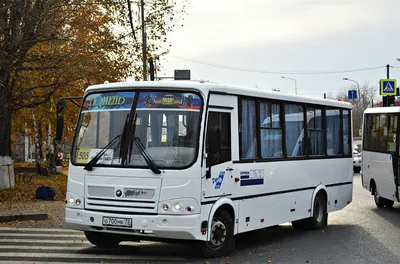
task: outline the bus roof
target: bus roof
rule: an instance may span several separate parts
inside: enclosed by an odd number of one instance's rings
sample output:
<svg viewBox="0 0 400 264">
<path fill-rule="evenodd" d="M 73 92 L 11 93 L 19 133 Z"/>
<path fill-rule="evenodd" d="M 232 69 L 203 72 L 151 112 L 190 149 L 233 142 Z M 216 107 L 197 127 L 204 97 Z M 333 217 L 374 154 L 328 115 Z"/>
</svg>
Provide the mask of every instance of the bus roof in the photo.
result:
<svg viewBox="0 0 400 264">
<path fill-rule="evenodd" d="M 332 106 L 344 108 L 352 108 L 351 103 L 329 99 L 325 99 L 301 95 L 297 95 L 273 91 L 267 91 L 262 89 L 236 86 L 216 83 L 201 81 L 140 81 L 138 82 L 122 82 L 108 83 L 90 86 L 86 89 L 85 93 L 94 91 L 95 90 L 123 90 L 131 88 L 141 88 L 145 89 L 156 88 L 190 88 L 198 90 L 206 94 L 210 92 L 230 94 L 273 99 L 314 104 Z"/>
<path fill-rule="evenodd" d="M 396 113 L 400 112 L 400 107 L 375 107 L 373 108 L 368 108 L 363 112 L 366 113 Z"/>
</svg>

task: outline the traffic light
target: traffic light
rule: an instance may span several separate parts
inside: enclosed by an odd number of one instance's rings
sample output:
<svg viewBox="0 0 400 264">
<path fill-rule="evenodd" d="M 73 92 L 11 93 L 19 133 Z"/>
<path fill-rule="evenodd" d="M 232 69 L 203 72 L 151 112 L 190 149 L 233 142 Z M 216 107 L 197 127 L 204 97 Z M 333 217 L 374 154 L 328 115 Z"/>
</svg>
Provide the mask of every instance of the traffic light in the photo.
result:
<svg viewBox="0 0 400 264">
<path fill-rule="evenodd" d="M 394 107 L 395 103 L 395 96 L 383 96 L 383 106 L 385 107 L 389 107 L 393 105 Z"/>
</svg>

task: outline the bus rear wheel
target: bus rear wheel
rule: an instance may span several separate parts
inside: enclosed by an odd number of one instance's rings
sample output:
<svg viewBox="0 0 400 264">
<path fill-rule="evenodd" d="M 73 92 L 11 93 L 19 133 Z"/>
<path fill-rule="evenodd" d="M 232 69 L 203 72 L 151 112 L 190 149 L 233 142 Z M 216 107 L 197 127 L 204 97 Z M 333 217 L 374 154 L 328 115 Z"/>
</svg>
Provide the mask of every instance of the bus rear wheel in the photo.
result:
<svg viewBox="0 0 400 264">
<path fill-rule="evenodd" d="M 104 248 L 115 247 L 122 241 L 121 237 L 119 235 L 106 233 L 97 232 L 85 231 L 85 235 L 89 242 L 93 244 L 98 247 Z"/>
<path fill-rule="evenodd" d="M 389 208 L 393 207 L 394 203 L 394 201 L 389 200 L 380 196 L 377 187 L 375 187 L 374 192 L 374 199 L 375 203 L 378 208 L 383 208 L 385 205 L 388 209 Z"/>
<path fill-rule="evenodd" d="M 293 228 L 298 229 L 304 229 L 313 230 L 323 228 L 327 226 L 328 215 L 327 210 L 327 202 L 325 196 L 322 192 L 319 192 L 316 196 L 314 202 L 314 208 L 312 217 L 295 221 L 292 222 L 292 224 Z"/>
<path fill-rule="evenodd" d="M 235 239 L 234 238 L 234 225 L 233 220 L 229 213 L 223 209 L 219 209 L 214 215 L 212 221 L 210 233 L 210 241 L 199 241 L 198 245 L 202 255 L 205 257 L 220 257 L 226 255 L 230 250 L 234 248 Z"/>
</svg>

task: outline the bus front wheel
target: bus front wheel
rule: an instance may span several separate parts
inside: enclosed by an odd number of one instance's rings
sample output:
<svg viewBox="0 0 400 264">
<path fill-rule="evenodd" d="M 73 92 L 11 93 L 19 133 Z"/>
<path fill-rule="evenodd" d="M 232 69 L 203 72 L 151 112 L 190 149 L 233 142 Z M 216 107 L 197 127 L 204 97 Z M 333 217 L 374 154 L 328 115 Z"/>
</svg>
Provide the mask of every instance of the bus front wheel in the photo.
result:
<svg viewBox="0 0 400 264">
<path fill-rule="evenodd" d="M 116 247 L 122 240 L 119 235 L 98 232 L 84 231 L 85 235 L 88 241 L 98 247 L 105 248 L 112 247 Z"/>
<path fill-rule="evenodd" d="M 198 245 L 203 256 L 208 258 L 209 257 L 220 257 L 226 255 L 234 246 L 235 241 L 234 236 L 234 223 L 232 218 L 228 212 L 223 209 L 219 209 L 214 215 L 212 221 L 210 233 L 210 241 L 199 241 Z"/>
</svg>

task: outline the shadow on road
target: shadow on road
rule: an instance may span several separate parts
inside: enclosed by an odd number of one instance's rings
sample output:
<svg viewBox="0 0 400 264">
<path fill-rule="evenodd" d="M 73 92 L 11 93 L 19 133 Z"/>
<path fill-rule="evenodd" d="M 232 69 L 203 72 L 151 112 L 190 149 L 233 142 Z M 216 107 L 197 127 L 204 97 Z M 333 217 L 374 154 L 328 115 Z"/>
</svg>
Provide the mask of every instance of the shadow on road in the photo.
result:
<svg viewBox="0 0 400 264">
<path fill-rule="evenodd" d="M 400 228 L 400 205 L 399 203 L 395 203 L 393 207 L 394 208 L 376 208 L 372 209 L 372 212 L 376 213 L 378 215 L 383 218 L 390 223 L 398 228 Z"/>
<path fill-rule="evenodd" d="M 105 252 L 98 248 L 94 247 L 75 253 L 92 254 L 128 255 L 146 258 L 147 257 L 155 257 L 162 262 L 166 258 L 184 258 L 186 263 L 225 263 L 266 263 L 266 260 L 270 260 L 274 263 L 344 263 L 348 264 L 369 263 L 382 263 L 378 260 L 385 260 L 385 264 L 398 264 L 399 256 L 394 255 L 389 249 L 360 226 L 354 225 L 332 225 L 323 230 L 307 231 L 302 231 L 294 230 L 289 224 L 238 235 L 236 239 L 236 251 L 231 253 L 228 257 L 205 260 L 199 257 L 196 251 L 188 244 L 144 243 L 136 243 L 132 245 L 122 245 L 114 249 L 109 249 Z"/>
</svg>

